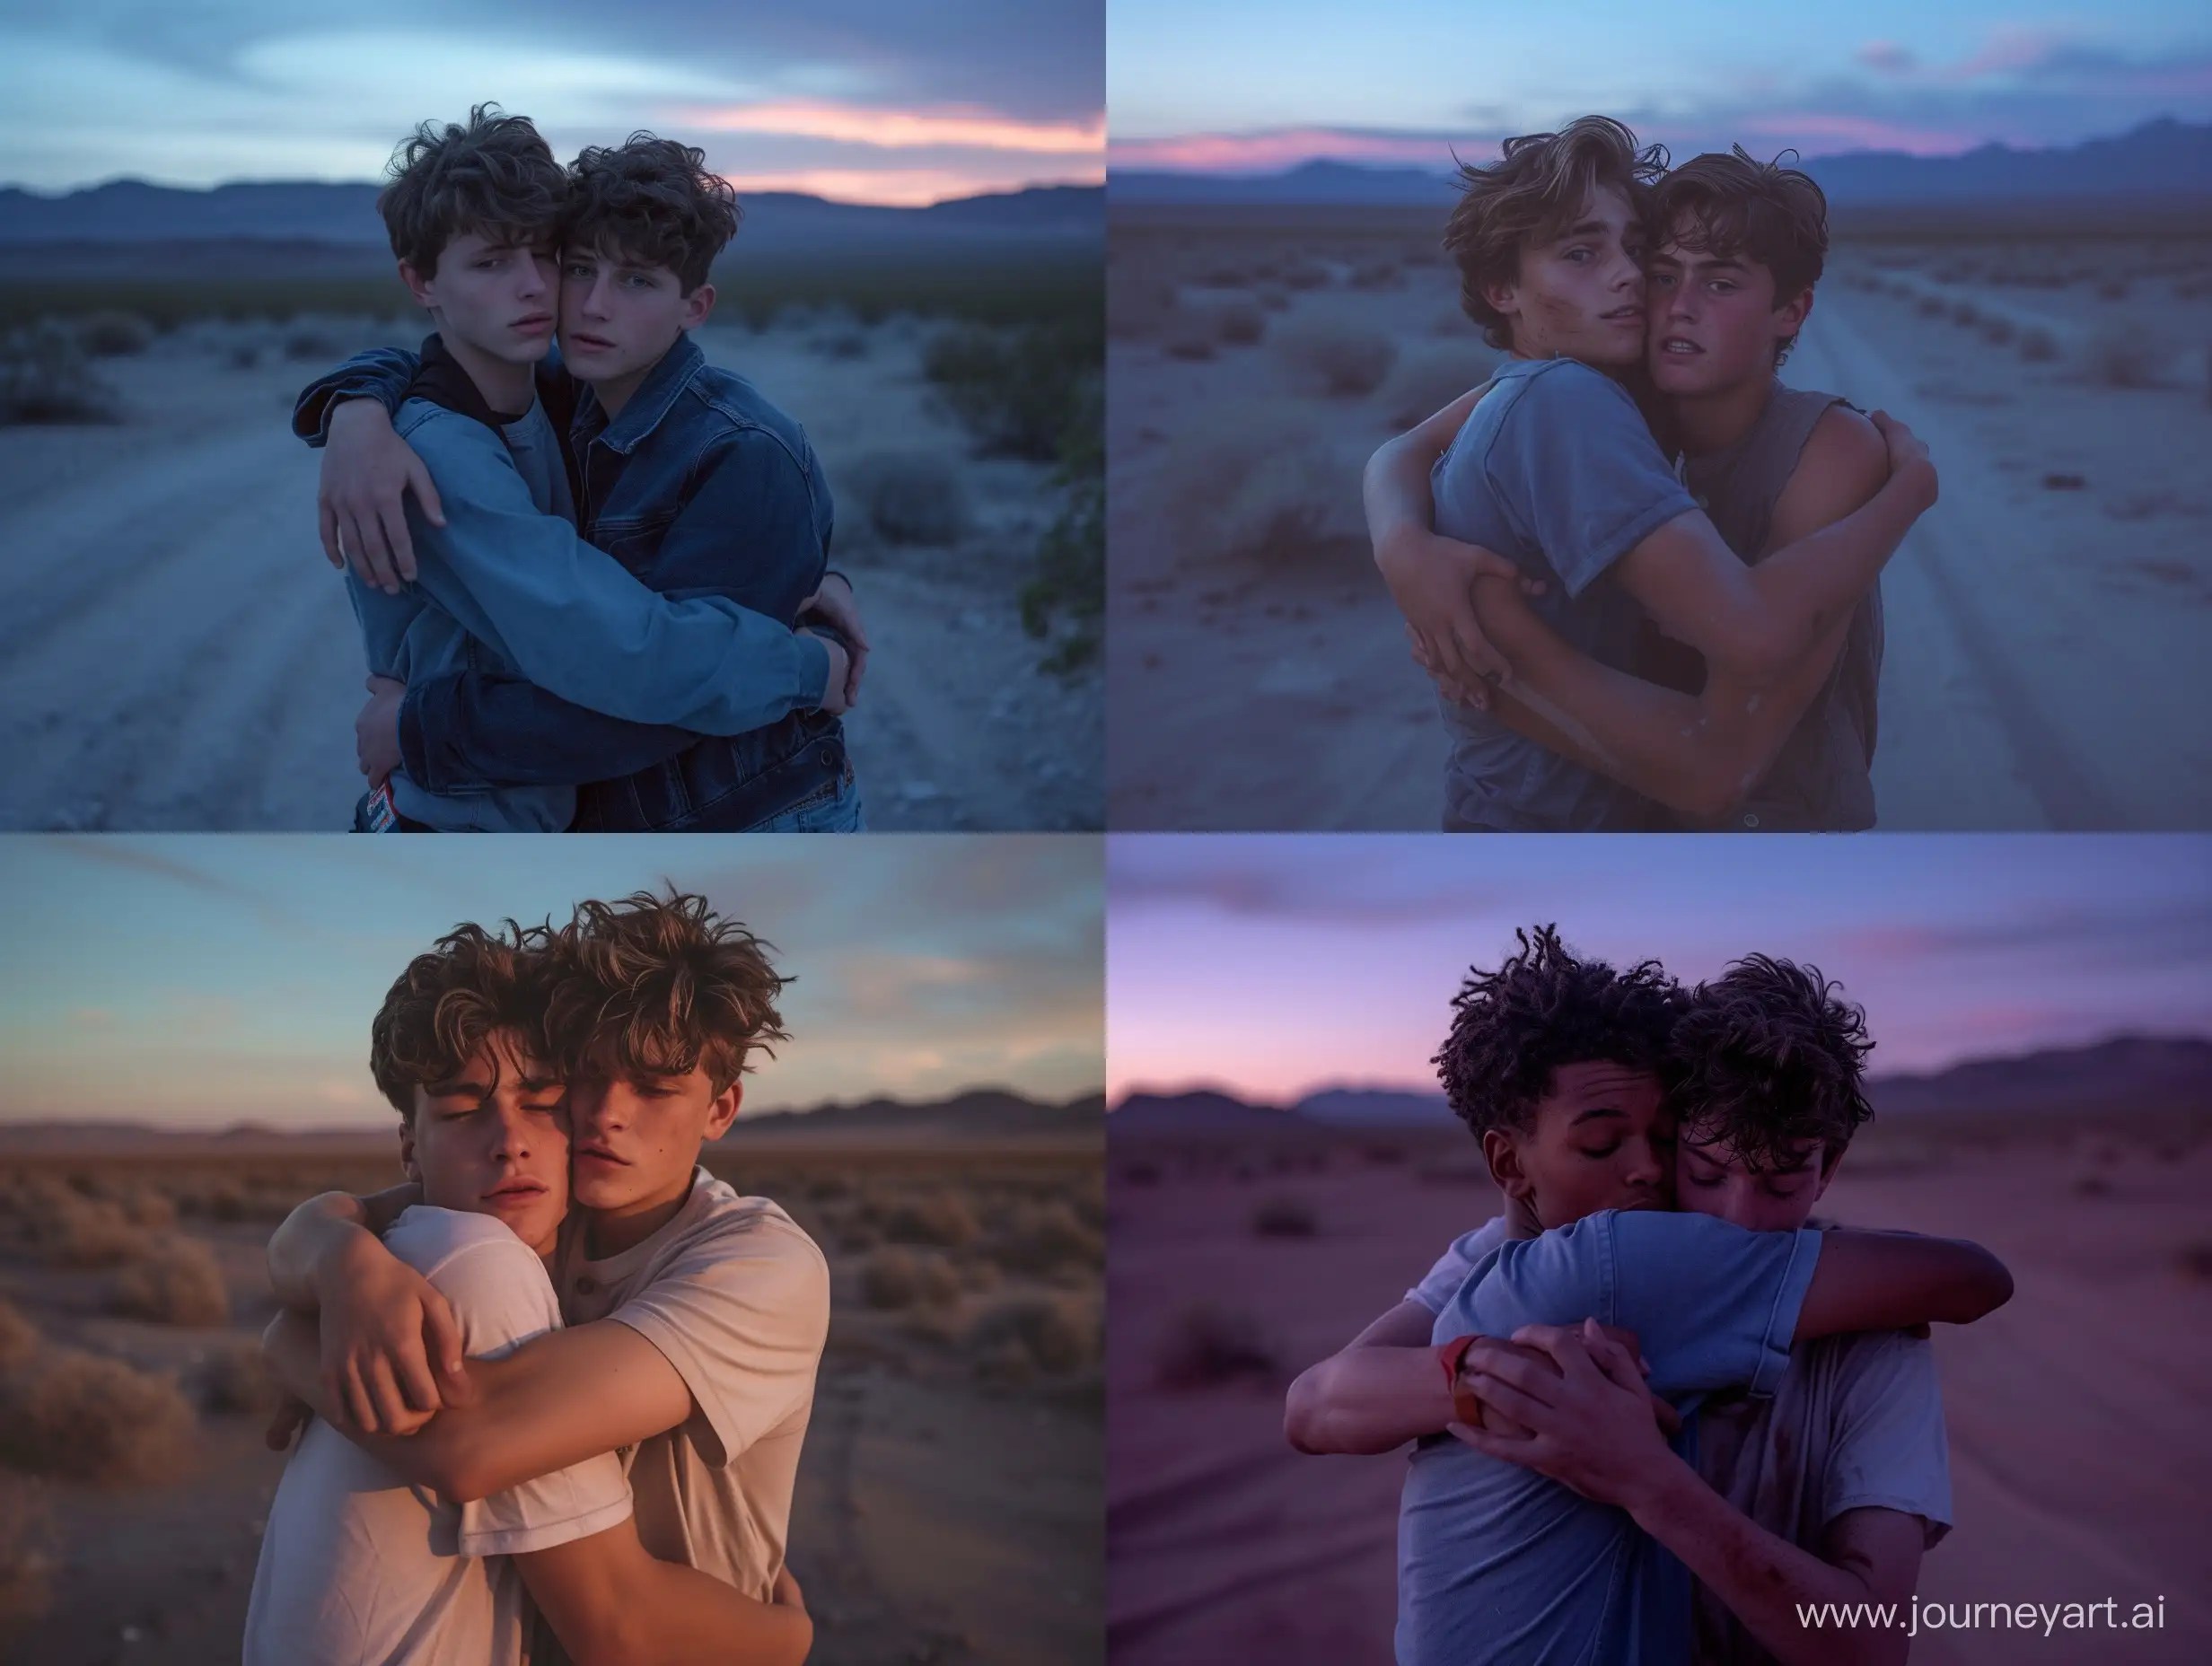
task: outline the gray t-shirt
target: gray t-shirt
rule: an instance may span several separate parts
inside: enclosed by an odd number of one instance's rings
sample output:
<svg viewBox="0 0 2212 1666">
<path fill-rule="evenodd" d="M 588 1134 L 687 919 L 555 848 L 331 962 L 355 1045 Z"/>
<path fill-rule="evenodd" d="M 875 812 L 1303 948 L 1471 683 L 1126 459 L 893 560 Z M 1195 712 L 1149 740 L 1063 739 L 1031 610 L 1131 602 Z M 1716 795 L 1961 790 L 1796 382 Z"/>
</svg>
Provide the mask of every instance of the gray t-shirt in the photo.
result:
<svg viewBox="0 0 2212 1666">
<path fill-rule="evenodd" d="M 1613 564 L 1664 524 L 1696 509 L 1625 388 L 1576 360 L 1513 361 L 1503 367 L 1431 474 L 1436 531 L 1506 556 L 1547 586 L 1531 605 L 1567 644 L 1614 670 L 1633 671 L 1644 616 L 1637 603 L 1609 576 Z M 1641 830 L 1653 811 L 1641 795 L 1514 732 L 1495 715 L 1445 701 L 1443 707 L 1452 748 L 1445 777 L 1447 825 L 1519 831 Z"/>
<path fill-rule="evenodd" d="M 1796 1345 L 1771 1399 L 1725 1392 L 1708 1398 L 1698 1411 L 1698 1471 L 1720 1495 L 1759 1526 L 1816 1553 L 1828 1523 L 1852 1509 L 1879 1507 L 1920 1517 L 1931 1548 L 1952 1525 L 1946 1433 L 1932 1344 L 1900 1332 L 1867 1332 L 1819 1338 Z M 1695 1660 L 1698 1666 L 1775 1666 L 1774 1657 L 1746 1631 L 1725 1605 L 1700 1583 L 1697 1588 Z"/>
</svg>

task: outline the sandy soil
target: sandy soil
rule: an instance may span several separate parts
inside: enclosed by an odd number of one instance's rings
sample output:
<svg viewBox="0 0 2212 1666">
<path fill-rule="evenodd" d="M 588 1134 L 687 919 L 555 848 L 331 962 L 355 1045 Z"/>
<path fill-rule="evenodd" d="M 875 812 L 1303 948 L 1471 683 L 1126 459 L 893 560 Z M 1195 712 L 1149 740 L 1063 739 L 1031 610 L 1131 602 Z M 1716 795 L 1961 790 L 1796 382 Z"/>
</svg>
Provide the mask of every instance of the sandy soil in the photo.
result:
<svg viewBox="0 0 2212 1666">
<path fill-rule="evenodd" d="M 2212 620 L 2212 501 L 2193 462 L 2212 439 L 2203 342 L 2212 330 L 2203 285 L 2140 270 L 2205 252 L 2057 246 L 1959 258 L 1939 247 L 1840 247 L 1787 380 L 1899 413 L 1931 442 L 1944 496 L 1900 551 L 1884 580 L 1890 633 L 1875 777 L 1882 827 L 1892 829 L 2187 829 L 2212 821 L 2212 753 L 2192 718 L 2212 694 L 2204 646 Z M 1485 352 L 1453 311 L 1453 274 L 1383 239 L 1369 251 L 1393 270 L 1364 277 L 1341 241 L 1120 233 L 1109 289 L 1122 320 L 1110 346 L 1110 810 L 1117 828 L 1435 828 L 1444 746 L 1427 683 L 1406 659 L 1400 621 L 1366 557 L 1356 492 L 1360 467 L 1426 379 L 1448 390 L 1455 364 L 1479 373 Z M 1286 345 L 1316 321 L 1380 333 L 1395 347 L 1394 366 L 1375 391 L 1328 397 Z M 2137 385 L 2114 385 L 2096 369 L 2095 344 L 2108 328 L 2155 341 Z M 1257 344 L 1213 339 L 1198 320 L 1255 298 L 1274 303 Z M 2032 363 L 2020 355 L 2024 329 L 2050 327 L 2057 356 Z M 2003 344 L 1986 339 L 1983 320 L 2001 311 L 2014 329 Z M 1301 262 L 1323 282 L 1286 288 L 1278 276 Z M 2024 290 L 2010 279 L 2050 270 L 2050 285 Z M 2126 272 L 2139 274 L 2123 296 L 2105 293 Z M 1972 324 L 1951 315 L 1961 301 L 1979 306 Z"/>
<path fill-rule="evenodd" d="M 818 1624 L 813 1660 L 824 1666 L 1008 1666 L 1102 1661 L 1102 1454 L 1097 1327 L 1099 1241 L 1076 1242 L 1071 1262 L 972 1271 L 1023 1218 L 1056 1202 L 1096 1220 L 1100 1157 L 1064 1143 L 1052 1153 L 993 1158 L 915 1153 L 856 1186 L 849 1168 L 789 1152 L 747 1161 L 758 1189 L 787 1203 L 830 1253 L 834 1283 L 832 1326 L 794 1501 L 792 1562 Z M 171 1483 L 109 1487 L 0 1474 L 0 1484 L 28 1490 L 47 1516 L 43 1549 L 54 1563 L 48 1613 L 0 1646 L 0 1659 L 71 1666 L 154 1660 L 186 1666 L 235 1662 L 262 1527 L 285 1459 L 261 1445 L 259 1417 L 203 1408 L 182 1476 Z M 241 1192 L 250 1219 L 225 1224 L 188 1214 L 185 1230 L 218 1247 L 233 1311 L 228 1328 L 194 1332 L 102 1314 L 109 1273 L 55 1269 L 14 1249 L 0 1251 L 0 1290 L 48 1338 L 176 1374 L 193 1391 L 206 1352 L 257 1332 L 274 1311 L 260 1250 L 286 1201 L 333 1184 L 373 1184 L 358 1162 L 315 1170 L 276 1162 Z M 951 1196 L 980 1232 L 959 1263 L 976 1289 L 950 1306 L 872 1307 L 862 1288 L 869 1256 L 898 1225 L 902 1203 Z M 1061 1302 L 1087 1318 L 1073 1367 L 985 1372 L 967 1337 L 970 1322 L 994 1306 L 1027 1296 Z M 96 1182 L 148 1179 L 146 1163 L 75 1163 Z M 157 1181 L 179 1194 L 215 1182 L 174 1163 Z"/>
<path fill-rule="evenodd" d="M 1109 1460 L 1109 1634 L 1116 1666 L 1265 1658 L 1287 1663 L 1388 1662 L 1393 1609 L 1395 1515 L 1402 1459 L 1300 1457 L 1281 1438 L 1281 1390 L 1291 1377 L 1396 1302 L 1452 1235 L 1488 1217 L 1497 1199 L 1487 1180 L 1425 1179 L 1422 1161 L 1376 1162 L 1348 1147 L 1315 1173 L 1259 1153 L 1204 1167 L 1171 1153 L 1112 1147 Z M 2014 1302 L 1976 1327 L 1938 1328 L 1958 1525 L 1925 1562 L 1919 1594 L 1931 1601 L 2166 1600 L 2164 1631 L 2027 1640 L 1997 1634 L 1924 1636 L 1912 1653 L 1920 1663 L 2201 1661 L 2212 1643 L 2212 1541 L 2204 1532 L 2212 1448 L 2200 1412 L 2212 1386 L 2212 1287 L 2176 1258 L 2185 1244 L 2212 1242 L 2204 1197 L 2212 1181 L 2212 1145 L 2181 1153 L 2101 1141 L 2094 1154 L 2053 1148 L 1854 1153 L 1821 1210 L 1836 1222 L 1973 1236 L 2006 1258 L 2019 1284 Z M 1181 1311 L 1202 1301 L 1244 1318 L 1273 1349 L 1277 1369 L 1177 1393 L 1158 1385 L 1155 1363 Z M 1250 1224 L 1261 1200 L 1304 1198 L 1319 1217 L 1312 1239 L 1260 1238 Z"/>
<path fill-rule="evenodd" d="M 0 826 L 40 829 L 344 829 L 359 792 L 350 727 L 363 678 L 350 610 L 314 539 L 315 458 L 288 437 L 284 422 L 295 390 L 327 356 L 286 361 L 276 327 L 201 324 L 162 340 L 145 356 L 102 362 L 129 412 L 122 426 L 0 428 L 0 731 L 13 766 L 0 783 Z M 933 407 L 919 373 L 920 329 L 896 320 L 873 329 L 840 326 L 833 355 L 821 328 L 701 332 L 709 358 L 748 373 L 810 428 L 833 481 L 870 451 L 925 448 L 958 469 L 974 509 L 973 530 L 951 549 L 892 548 L 866 534 L 860 503 L 840 492 L 838 558 L 858 583 L 875 653 L 850 729 L 872 825 L 886 828 L 1047 829 L 1102 824 L 1102 696 L 1097 673 L 1069 682 L 1034 671 L 1043 650 L 1022 633 L 1015 600 L 1037 539 L 1057 508 L 1046 465 L 970 462 L 959 429 Z"/>
</svg>

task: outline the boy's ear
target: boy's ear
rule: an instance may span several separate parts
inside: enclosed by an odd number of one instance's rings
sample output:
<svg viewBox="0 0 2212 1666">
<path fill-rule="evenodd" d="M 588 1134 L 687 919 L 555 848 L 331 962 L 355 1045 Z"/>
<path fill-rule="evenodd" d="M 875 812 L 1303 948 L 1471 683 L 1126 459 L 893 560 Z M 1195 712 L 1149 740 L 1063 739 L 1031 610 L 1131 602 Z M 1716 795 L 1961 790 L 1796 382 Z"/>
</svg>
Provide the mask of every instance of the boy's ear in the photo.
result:
<svg viewBox="0 0 2212 1666">
<path fill-rule="evenodd" d="M 434 273 L 427 276 L 420 273 L 408 262 L 402 261 L 398 264 L 398 274 L 417 304 L 428 309 L 436 304 L 429 288 L 434 277 Z"/>
<path fill-rule="evenodd" d="M 684 298 L 684 311 L 681 324 L 686 330 L 694 329 L 701 326 L 711 313 L 716 298 L 715 291 L 710 283 L 702 282 L 691 294 Z"/>
<path fill-rule="evenodd" d="M 1479 292 L 1486 303 L 1495 311 L 1510 320 L 1516 320 L 1519 311 L 1517 298 L 1517 285 L 1513 283 L 1491 283 L 1481 285 Z"/>
<path fill-rule="evenodd" d="M 1482 1134 L 1482 1149 L 1493 1179 L 1509 1200 L 1524 1201 L 1532 1196 L 1532 1183 L 1521 1165 L 1518 1146 L 1508 1133 L 1493 1128 Z"/>
<path fill-rule="evenodd" d="M 1810 285 L 1790 301 L 1777 307 L 1773 313 L 1778 330 L 1778 348 L 1784 341 L 1794 342 L 1800 334 L 1813 305 L 1813 289 Z"/>
<path fill-rule="evenodd" d="M 408 1179 L 418 1184 L 423 1183 L 423 1178 L 417 1157 L 415 1131 L 411 1122 L 403 1121 L 399 1130 L 400 1156 L 403 1171 Z"/>
<path fill-rule="evenodd" d="M 731 1127 L 742 1105 L 742 1089 L 741 1082 L 733 1081 L 712 1103 L 705 1136 L 707 1141 L 717 1139 Z"/>
</svg>

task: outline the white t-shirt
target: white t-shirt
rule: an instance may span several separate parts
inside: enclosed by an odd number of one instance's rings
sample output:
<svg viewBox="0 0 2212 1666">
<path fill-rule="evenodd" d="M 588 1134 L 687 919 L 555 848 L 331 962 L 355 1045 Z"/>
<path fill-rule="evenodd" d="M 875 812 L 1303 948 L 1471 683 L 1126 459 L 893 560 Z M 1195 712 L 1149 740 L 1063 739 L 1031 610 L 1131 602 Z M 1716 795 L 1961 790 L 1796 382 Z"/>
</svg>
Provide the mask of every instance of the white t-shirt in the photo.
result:
<svg viewBox="0 0 2212 1666">
<path fill-rule="evenodd" d="M 629 1491 L 618 1460 L 609 1453 L 465 1505 L 416 1486 L 317 1418 L 310 1425 L 285 1471 L 267 1521 L 244 1632 L 243 1666 L 515 1666 L 522 1658 L 526 1623 L 524 1586 L 508 1555 L 548 1548 L 605 1530 L 631 1514 Z M 540 1258 L 495 1217 L 420 1206 L 405 1210 L 383 1241 L 393 1254 L 420 1273 L 450 1302 L 470 1357 L 498 1357 L 562 1323 L 551 1284 Z"/>
<path fill-rule="evenodd" d="M 754 1599 L 768 1600 L 784 1564 L 795 1476 L 829 1324 L 830 1276 L 821 1250 L 779 1206 L 766 1198 L 743 1197 L 701 1168 L 680 1213 L 652 1237 L 621 1254 L 597 1261 L 584 1258 L 582 1231 L 565 1232 L 558 1265 L 563 1310 L 572 1325 L 610 1317 L 652 1341 L 680 1373 L 697 1406 L 688 1422 L 625 1453 L 640 1539 L 649 1553 L 713 1574 Z"/>
<path fill-rule="evenodd" d="M 1435 1314 L 1456 1294 L 1476 1266 L 1508 1238 L 1507 1220 L 1501 1214 L 1454 1240 L 1417 1286 L 1408 1290 L 1405 1300 L 1416 1302 Z"/>
</svg>

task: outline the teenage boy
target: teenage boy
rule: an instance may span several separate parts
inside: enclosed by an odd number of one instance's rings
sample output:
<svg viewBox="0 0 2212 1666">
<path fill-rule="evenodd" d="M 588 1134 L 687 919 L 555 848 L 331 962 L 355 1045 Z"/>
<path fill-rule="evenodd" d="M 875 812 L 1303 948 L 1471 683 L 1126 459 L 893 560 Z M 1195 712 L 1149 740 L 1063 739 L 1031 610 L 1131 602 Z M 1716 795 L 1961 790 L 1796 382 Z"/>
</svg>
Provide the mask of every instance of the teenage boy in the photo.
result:
<svg viewBox="0 0 2212 1666">
<path fill-rule="evenodd" d="M 759 1661 L 796 1663 L 807 1653 L 812 1629 L 790 1582 L 767 1607 L 718 1580 L 645 1551 L 619 1460 L 603 1453 L 464 1502 L 434 1495 L 321 1420 L 306 1428 L 273 1499 L 250 1597 L 243 1645 L 245 1666 L 364 1666 L 522 1662 L 530 1627 L 524 1590 L 577 1662 Z M 463 1353 L 495 1360 L 562 1325 L 548 1269 L 568 1205 L 568 1144 L 560 1083 L 547 1060 L 543 958 L 525 934 L 499 936 L 463 925 L 411 963 L 388 994 L 372 1028 L 371 1072 L 399 1114 L 401 1164 L 421 1194 L 388 1231 L 384 1247 L 443 1297 Z"/>
<path fill-rule="evenodd" d="M 1661 159 L 1616 122 L 1590 116 L 1557 133 L 1509 141 L 1498 165 L 1466 170 L 1446 240 L 1462 271 L 1462 305 L 1511 356 L 1491 382 L 1376 455 L 1365 482 L 1378 560 L 1424 656 L 1466 697 L 1448 700 L 1447 829 L 1539 830 L 1640 829 L 1653 824 L 1652 801 L 1702 823 L 1727 818 L 1765 774 L 1802 711 L 1825 683 L 1854 609 L 1935 490 L 1935 473 L 1910 432 L 1876 413 L 1883 458 L 1866 456 L 1775 522 L 1765 559 L 1747 568 L 1665 460 L 1622 379 L 1645 359 L 1644 223 Z M 1694 697 L 1635 677 L 1646 618 L 1704 659 L 1703 690 Z M 1544 590 L 1528 601 L 1477 553 L 1441 547 L 1427 528 L 1432 485 L 1438 534 L 1507 557 Z M 1511 665 L 1510 686 L 1484 690 L 1477 654 L 1496 651 Z M 1441 433 L 1458 429 L 1426 478 Z"/>
<path fill-rule="evenodd" d="M 1662 178 L 1653 192 L 1652 224 L 1657 242 L 1646 263 L 1647 373 L 1654 413 L 1677 457 L 1676 469 L 1733 551 L 1750 564 L 1862 503 L 1881 486 L 1888 463 L 1879 431 L 1836 396 L 1786 388 L 1777 378 L 1810 311 L 1827 248 L 1825 197 L 1804 172 L 1753 162 L 1742 149 L 1700 156 Z M 1793 685 L 1793 695 L 1811 689 L 1773 764 L 1716 821 L 1720 828 L 1773 830 L 1862 830 L 1876 821 L 1871 772 L 1883 634 L 1878 582 L 1858 602 L 1825 681 Z M 1383 449 L 1376 462 L 1410 498 L 1426 500 L 1428 470 L 1459 425 L 1449 416 Z M 1647 680 L 1695 695 L 1704 680 L 1701 657 L 1660 637 L 1647 620 L 1636 669 Z M 1391 558 L 1406 568 L 1465 559 L 1421 527 L 1400 530 Z M 1663 758 L 1645 759 L 1645 769 L 1682 785 L 1698 778 Z M 1574 685 L 1552 690 L 1566 710 L 1583 717 L 1585 691 Z M 1416 649 L 1450 694 L 1457 681 L 1423 646 Z M 1432 623 L 1416 644 L 1450 641 L 1450 625 Z M 1618 756 L 1635 757 L 1639 744 L 1634 732 L 1619 740 Z M 1493 708 L 1514 727 L 1518 706 L 1508 699 Z M 1730 759 L 1719 785 L 1743 777 Z M 1614 696 L 1596 694 L 1596 723 Z"/>
<path fill-rule="evenodd" d="M 441 667 L 426 677 L 378 682 L 356 723 L 363 769 L 373 776 L 392 769 L 437 788 L 498 784 L 575 788 L 577 830 L 859 830 L 862 800 L 838 718 L 855 695 L 867 647 L 847 581 L 826 569 L 832 508 L 821 469 L 802 429 L 742 378 L 707 366 L 688 334 L 707 318 L 716 297 L 706 276 L 738 223 L 734 192 L 706 169 L 703 153 L 640 133 L 619 148 L 585 150 L 572 166 L 560 250 L 559 332 L 570 364 L 544 361 L 539 388 L 553 411 L 584 536 L 641 583 L 671 599 L 704 598 L 751 625 L 733 651 L 733 678 L 771 695 L 795 666 L 806 695 L 796 700 L 755 702 L 748 724 L 574 701 L 554 680 L 496 662 Z M 360 576 L 394 589 L 415 573 L 403 489 L 418 497 L 417 536 L 439 537 L 441 491 L 389 420 L 418 370 L 414 355 L 384 351 L 361 355 L 303 393 L 294 426 L 312 445 L 329 440 L 322 486 L 326 551 L 341 565 L 343 541 Z M 635 635 L 570 651 L 649 662 L 659 647 Z M 526 556 L 532 540 L 559 533 L 518 522 L 487 530 L 501 548 Z"/>
<path fill-rule="evenodd" d="M 1457 1243 L 1408 1301 L 1293 1385 L 1286 1427 L 1303 1451 L 1380 1451 L 1470 1419 L 1499 1429 L 1502 1394 L 1477 1407 L 1494 1381 L 1527 1382 L 1522 1352 L 1505 1343 L 1466 1341 L 1465 1311 L 1480 1308 L 1489 1336 L 1516 1333 L 1570 1355 L 1585 1344 L 1554 1328 L 1519 1329 L 1536 1306 L 1551 1327 L 1602 1316 L 1629 1328 L 1652 1373 L 1648 1388 L 1617 1342 L 1597 1336 L 1586 1346 L 1619 1370 L 1611 1409 L 1630 1399 L 1654 1433 L 1652 1390 L 1694 1410 L 1694 1389 L 1750 1383 L 1774 1409 L 1713 1455 L 1735 1505 L 1714 1500 L 1734 1530 L 1713 1591 L 1765 1639 L 1788 1607 L 1778 1590 L 1844 1599 L 1909 1591 L 1927 1530 L 1947 1519 L 1947 1484 L 1931 1365 L 1894 1355 L 1892 1337 L 1804 1338 L 1908 1323 L 1976 1319 L 2010 1294 L 2004 1269 L 1976 1247 L 1881 1233 L 1795 1234 L 1818 1190 L 1766 1168 L 1768 1154 L 1845 1138 L 1865 1110 L 1856 1084 L 1865 1046 L 1861 1021 L 1815 978 L 1754 956 L 1689 1002 L 1638 992 L 1664 976 L 1647 964 L 1621 979 L 1539 933 L 1532 950 L 1469 983 L 1440 1065 L 1455 1108 L 1477 1129 L 1508 1202 L 1506 1216 Z M 1625 1525 L 1523 1469 L 1518 1489 L 1492 1474 L 1459 1475 L 1433 1438 L 1417 1452 L 1401 1521 L 1400 1658 L 1540 1659 L 1688 1659 L 1691 1620 L 1681 1570 Z M 1576 1211 L 1663 1207 L 1680 1171 L 1718 1219 Z M 1699 1155 L 1678 1165 L 1662 1069 L 1682 1103 L 1711 1108 L 1690 1125 Z M 1532 1581 L 1563 1599 L 1548 1611 L 1501 1591 L 1491 1581 Z M 1804 1513 L 1837 1501 L 1834 1539 L 1800 1533 Z M 1720 1178 L 1722 1154 L 1758 1172 L 1747 1187 Z M 1471 1556 L 1463 1531 L 1475 1518 L 1493 1521 Z M 1469 1615 L 1485 1602 L 1488 1617 L 1477 1640 Z M 1447 1377 L 1431 1337 L 1461 1363 Z M 1614 1077 L 1611 1091 L 1588 1086 L 1601 1067 Z M 1850 1463 L 1868 1470 L 1851 1491 Z"/>
<path fill-rule="evenodd" d="M 771 1599 L 784 1573 L 793 1488 L 828 1323 L 829 1276 L 822 1253 L 775 1203 L 740 1195 L 698 1165 L 700 1147 L 734 1120 L 749 1055 L 786 1038 L 775 1001 L 783 985 L 754 936 L 695 896 L 639 894 L 617 904 L 586 902 L 549 941 L 548 1045 L 568 1085 L 575 1211 L 557 1250 L 555 1282 L 567 1324 L 496 1360 L 462 1364 L 443 1298 L 373 1233 L 397 1199 L 330 1194 L 300 1206 L 270 1241 L 271 1283 L 289 1311 L 273 1329 L 278 1379 L 346 1435 L 414 1481 L 460 1502 L 478 1499 L 608 1452 L 619 1452 L 633 1493 L 638 1539 L 652 1556 L 696 1568 L 761 1601 Z"/>
<path fill-rule="evenodd" d="M 644 586 L 621 563 L 576 537 L 575 495 L 555 429 L 536 396 L 534 369 L 551 346 L 558 281 L 551 258 L 570 183 L 529 121 L 477 108 L 467 127 L 424 126 L 399 151 L 379 205 L 404 280 L 439 328 L 395 394 L 399 429 L 452 505 L 443 525 L 426 526 L 418 583 L 394 594 L 347 576 L 374 680 L 437 684 L 474 669 L 484 676 L 524 677 L 611 720 L 630 719 L 739 734 L 803 707 L 841 702 L 846 677 L 842 649 L 719 595 L 678 601 Z M 560 830 L 577 809 L 572 782 L 446 773 L 375 771 L 356 822 L 361 829 Z"/>
</svg>

